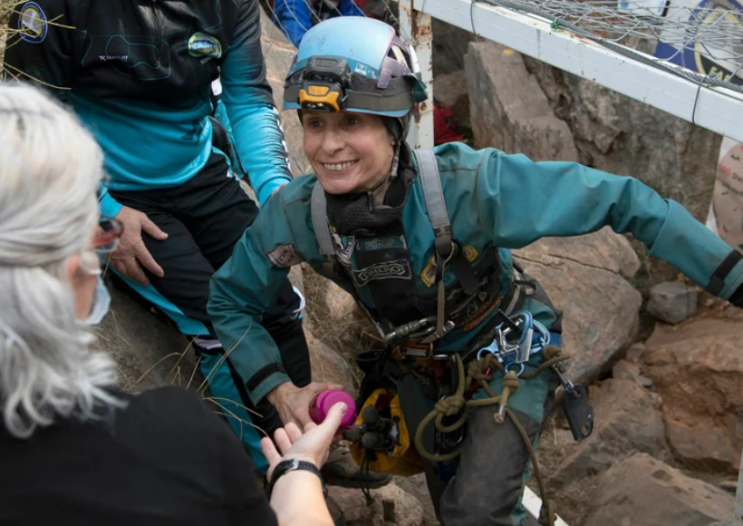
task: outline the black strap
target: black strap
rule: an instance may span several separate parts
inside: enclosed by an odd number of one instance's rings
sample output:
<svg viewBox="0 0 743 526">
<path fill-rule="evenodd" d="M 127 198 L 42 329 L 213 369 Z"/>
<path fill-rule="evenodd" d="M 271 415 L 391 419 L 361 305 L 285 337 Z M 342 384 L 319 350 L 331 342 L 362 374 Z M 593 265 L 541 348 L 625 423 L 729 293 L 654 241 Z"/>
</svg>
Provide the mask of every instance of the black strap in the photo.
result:
<svg viewBox="0 0 743 526">
<path fill-rule="evenodd" d="M 732 270 L 743 257 L 740 253 L 735 250 L 732 250 L 714 271 L 706 288 L 707 292 L 717 297 L 724 286 L 725 279 Z"/>
<path fill-rule="evenodd" d="M 308 471 L 315 474 L 320 479 L 322 486 L 323 494 L 327 496 L 327 490 L 320 470 L 311 462 L 301 461 L 295 458 L 293 459 L 283 460 L 277 465 L 272 474 L 270 485 L 269 495 L 271 494 L 276 483 L 281 477 L 287 473 L 300 470 L 304 471 Z"/>
<path fill-rule="evenodd" d="M 272 363 L 262 368 L 255 373 L 246 384 L 248 390 L 252 391 L 258 387 L 262 382 L 274 373 L 281 373 L 286 374 L 286 371 L 283 365 L 279 363 Z"/>
<path fill-rule="evenodd" d="M 729 302 L 736 307 L 743 308 L 743 284 L 729 297 Z"/>
</svg>

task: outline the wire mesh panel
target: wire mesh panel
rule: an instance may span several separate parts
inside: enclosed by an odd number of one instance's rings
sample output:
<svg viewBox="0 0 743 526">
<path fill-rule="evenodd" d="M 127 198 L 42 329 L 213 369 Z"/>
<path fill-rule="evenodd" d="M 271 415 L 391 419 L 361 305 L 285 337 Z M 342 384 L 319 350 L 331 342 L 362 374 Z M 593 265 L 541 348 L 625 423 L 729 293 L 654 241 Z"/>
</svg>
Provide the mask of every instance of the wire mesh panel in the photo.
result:
<svg viewBox="0 0 743 526">
<path fill-rule="evenodd" d="M 519 12 L 540 16 L 552 22 L 553 28 L 569 30 L 637 60 L 662 67 L 673 64 L 690 70 L 682 73 L 676 68 L 668 69 L 697 82 L 723 87 L 743 93 L 743 6 L 735 0 L 604 0 L 587 1 L 557 0 L 478 0 L 479 3 L 487 3 Z"/>
</svg>

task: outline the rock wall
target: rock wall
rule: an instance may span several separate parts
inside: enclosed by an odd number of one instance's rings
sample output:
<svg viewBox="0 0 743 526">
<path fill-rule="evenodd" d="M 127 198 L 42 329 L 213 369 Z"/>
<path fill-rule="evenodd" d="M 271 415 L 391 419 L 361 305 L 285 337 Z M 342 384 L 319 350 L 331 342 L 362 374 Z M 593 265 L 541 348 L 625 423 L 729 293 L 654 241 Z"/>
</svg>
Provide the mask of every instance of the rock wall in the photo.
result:
<svg viewBox="0 0 743 526">
<path fill-rule="evenodd" d="M 470 43 L 465 60 L 465 71 L 467 72 L 470 104 L 470 116 L 476 148 L 495 147 L 507 153 L 522 153 L 535 161 L 552 160 L 578 161 L 578 153 L 571 139 L 571 133 L 566 123 L 555 116 L 548 99 L 540 88 L 536 78 L 529 74 L 520 55 L 511 50 L 492 42 Z"/>
<path fill-rule="evenodd" d="M 705 219 L 713 189 L 721 136 L 589 81 L 508 49 L 492 42 L 471 42 L 464 65 L 469 91 L 471 108 L 478 107 L 478 112 L 472 112 L 472 125 L 477 147 L 494 146 L 508 153 L 524 153 L 536 159 L 555 159 L 576 160 L 582 164 L 620 175 L 631 175 L 639 178 L 665 196 L 679 201 L 699 219 Z"/>
<path fill-rule="evenodd" d="M 725 522 L 732 520 L 734 499 L 730 494 L 705 482 L 692 479 L 681 472 L 645 454 L 639 454 L 611 468 L 601 476 L 598 487 L 592 494 L 593 511 L 585 521 L 584 526 L 664 525 L 685 526 L 701 526 L 720 521 Z"/>
<path fill-rule="evenodd" d="M 676 455 L 685 465 L 711 471 L 719 470 L 735 474 L 740 466 L 743 446 L 743 356 L 739 345 L 743 338 L 743 314 L 738 309 L 728 308 L 720 313 L 693 318 L 676 326 L 660 325 L 646 343 L 645 359 L 645 374 L 652 379 L 664 401 L 663 412 L 669 442 Z"/>
<path fill-rule="evenodd" d="M 625 278 L 633 276 L 639 266 L 636 256 L 626 239 L 606 228 L 593 234 L 572 238 L 549 238 L 541 240 L 523 249 L 514 251 L 514 255 L 527 273 L 538 279 L 555 305 L 563 311 L 563 346 L 572 356 L 567 368 L 573 377 L 584 382 L 593 380 L 606 370 L 619 353 L 632 343 L 638 328 L 641 297 Z"/>
<path fill-rule="evenodd" d="M 600 86 L 593 82 L 565 72 L 525 56 L 524 62 L 529 72 L 534 75 L 558 117 L 566 122 L 571 130 L 581 163 L 612 173 L 638 177 L 666 197 L 679 201 L 701 220 L 705 219 L 712 193 L 721 141 L 721 136 L 643 103 Z"/>
</svg>

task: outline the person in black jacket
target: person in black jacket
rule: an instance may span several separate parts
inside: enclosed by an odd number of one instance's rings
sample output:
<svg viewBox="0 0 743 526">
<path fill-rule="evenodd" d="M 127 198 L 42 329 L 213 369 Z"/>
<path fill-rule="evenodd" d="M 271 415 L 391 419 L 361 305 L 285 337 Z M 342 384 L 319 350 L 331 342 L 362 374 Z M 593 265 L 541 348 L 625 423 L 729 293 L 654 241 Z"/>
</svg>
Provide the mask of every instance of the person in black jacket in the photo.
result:
<svg viewBox="0 0 743 526">
<path fill-rule="evenodd" d="M 238 176 L 245 172 L 262 206 L 277 189 L 291 180 L 283 134 L 268 82 L 260 40 L 261 31 L 258 0 L 222 0 L 201 3 L 192 0 L 134 1 L 38 0 L 20 3 L 9 23 L 21 32 L 7 47 L 5 66 L 7 76 L 40 84 L 72 107 L 105 151 L 105 167 L 110 177 L 99 190 L 101 212 L 122 222 L 125 227 L 119 248 L 107 256 L 112 270 L 140 297 L 171 319 L 182 333 L 192 338 L 200 359 L 199 365 L 214 397 L 222 399 L 232 427 L 248 448 L 258 469 L 264 473 L 269 465 L 260 450 L 261 432 L 243 422 L 254 423 L 270 434 L 282 424 L 276 411 L 266 399 L 253 404 L 248 395 L 250 379 L 241 377 L 241 367 L 216 339 L 206 307 L 211 276 L 232 254 L 233 247 L 258 214 L 258 208 L 240 186 Z M 288 280 L 284 280 L 275 308 L 261 321 L 281 349 L 286 371 L 296 385 L 304 386 L 316 393 L 341 386 L 312 382 L 309 353 L 300 315 L 301 302 Z M 330 466 L 338 483 L 358 484 L 359 479 L 372 488 L 387 483 L 390 479 L 338 461 Z M 212 81 L 221 80 L 222 98 L 236 147 L 234 152 L 225 130 L 213 117 Z"/>
<path fill-rule="evenodd" d="M 269 439 L 263 441 L 273 488 L 271 507 L 253 474 L 253 464 L 228 426 L 205 406 L 195 393 L 169 387 L 134 396 L 116 389 L 116 365 L 108 355 L 88 350 L 93 338 L 89 328 L 106 313 L 108 296 L 100 278 L 100 265 L 96 254 L 114 249 L 121 230 L 116 221 L 105 217 L 100 223 L 95 191 L 103 175 L 101 150 L 73 116 L 32 88 L 0 86 L 0 201 L 0 343 L 0 524 L 25 525 L 224 525 L 332 525 L 318 473 L 346 407 L 334 407 L 324 425 L 300 430 L 292 425 L 275 433 L 278 452 Z M 286 472 L 285 463 L 301 465 L 299 470 Z"/>
</svg>

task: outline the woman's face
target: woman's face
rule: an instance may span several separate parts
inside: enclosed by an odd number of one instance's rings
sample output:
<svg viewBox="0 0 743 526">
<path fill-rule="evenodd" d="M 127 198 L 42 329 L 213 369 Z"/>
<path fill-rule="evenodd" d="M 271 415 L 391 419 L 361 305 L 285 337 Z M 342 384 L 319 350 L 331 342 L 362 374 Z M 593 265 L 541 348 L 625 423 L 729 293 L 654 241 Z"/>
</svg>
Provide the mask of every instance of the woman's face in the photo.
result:
<svg viewBox="0 0 743 526">
<path fill-rule="evenodd" d="M 320 183 L 327 193 L 335 194 L 357 193 L 373 189 L 390 173 L 394 155 L 393 141 L 380 116 L 351 112 L 323 113 L 303 112 L 304 144 L 305 153 Z"/>
</svg>

